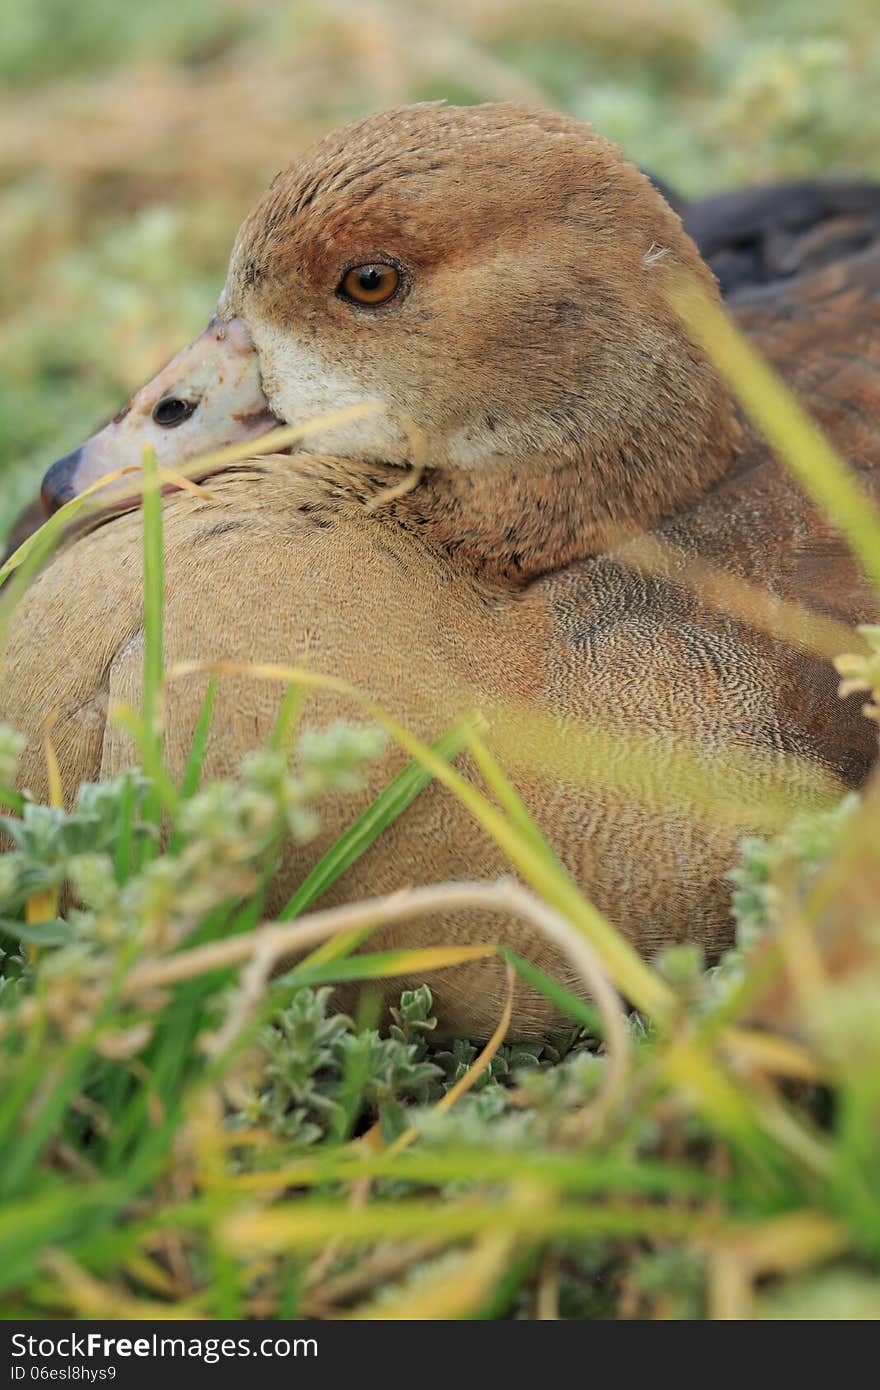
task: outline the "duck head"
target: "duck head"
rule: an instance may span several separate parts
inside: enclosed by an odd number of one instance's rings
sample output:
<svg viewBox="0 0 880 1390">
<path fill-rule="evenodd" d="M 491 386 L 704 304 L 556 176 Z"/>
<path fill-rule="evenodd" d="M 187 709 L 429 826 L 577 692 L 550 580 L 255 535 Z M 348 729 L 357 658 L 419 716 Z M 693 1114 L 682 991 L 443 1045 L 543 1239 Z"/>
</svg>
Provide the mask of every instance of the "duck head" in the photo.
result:
<svg viewBox="0 0 880 1390">
<path fill-rule="evenodd" d="M 729 461 L 738 433 L 730 400 L 704 356 L 687 337 L 668 302 L 669 276 L 686 270 L 715 296 L 715 283 L 677 217 L 656 189 L 614 146 L 576 119 L 506 104 L 461 108 L 429 103 L 372 116 L 328 135 L 275 179 L 238 232 L 218 310 L 207 329 L 86 444 L 54 465 L 44 479 L 43 504 L 51 511 L 112 469 L 139 463 L 142 444 L 153 443 L 159 463 L 174 468 L 218 447 L 369 400 L 387 407 L 309 439 L 310 450 L 360 462 L 407 465 L 414 427 L 426 443 L 428 471 L 451 533 L 467 524 L 462 501 L 483 518 L 476 545 L 490 548 L 505 530 L 524 574 L 591 553 L 680 509 L 720 476 Z"/>
</svg>

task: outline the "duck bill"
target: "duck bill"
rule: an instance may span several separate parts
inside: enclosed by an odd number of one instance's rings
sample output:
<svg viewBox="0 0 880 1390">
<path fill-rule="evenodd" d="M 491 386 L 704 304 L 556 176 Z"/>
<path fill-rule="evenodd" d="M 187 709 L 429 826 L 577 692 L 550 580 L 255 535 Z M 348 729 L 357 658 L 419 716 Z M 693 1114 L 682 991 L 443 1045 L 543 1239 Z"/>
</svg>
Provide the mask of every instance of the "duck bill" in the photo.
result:
<svg viewBox="0 0 880 1390">
<path fill-rule="evenodd" d="M 116 469 L 141 466 L 143 445 L 152 445 L 159 466 L 175 470 L 205 454 L 262 435 L 280 423 L 272 413 L 262 389 L 257 355 L 245 322 L 237 318 L 226 320 L 215 317 L 201 335 L 185 348 L 123 407 L 112 421 L 79 448 L 54 463 L 45 475 L 40 497 L 48 515 Z M 133 493 L 128 475 L 108 487 L 108 500 L 114 502 Z"/>
</svg>

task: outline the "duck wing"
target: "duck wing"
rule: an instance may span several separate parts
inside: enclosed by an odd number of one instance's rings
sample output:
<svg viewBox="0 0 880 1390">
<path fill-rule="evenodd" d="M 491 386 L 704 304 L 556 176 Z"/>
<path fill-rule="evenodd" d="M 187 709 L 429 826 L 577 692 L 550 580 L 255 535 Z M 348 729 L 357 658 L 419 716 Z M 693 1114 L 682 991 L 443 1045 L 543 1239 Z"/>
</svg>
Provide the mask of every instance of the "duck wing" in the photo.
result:
<svg viewBox="0 0 880 1390">
<path fill-rule="evenodd" d="M 686 229 L 717 276 L 724 297 L 734 297 L 755 288 L 789 280 L 859 253 L 880 242 L 880 182 L 865 180 L 815 179 L 782 182 L 729 192 L 677 206 Z"/>
<path fill-rule="evenodd" d="M 731 301 L 733 316 L 802 402 L 850 464 L 866 494 L 880 506 L 880 242 L 861 254 L 836 261 L 812 274 L 754 287 Z M 740 579 L 766 593 L 848 626 L 880 620 L 877 598 L 844 541 L 820 511 L 813 507 L 762 437 L 746 426 L 742 447 L 734 468 L 687 512 L 670 519 L 655 534 L 677 554 Z M 830 662 L 779 642 L 773 658 L 780 673 L 781 720 L 794 729 L 810 730 L 826 761 L 856 785 L 877 758 L 877 729 L 863 715 L 859 696 L 840 703 L 835 696 L 837 680 Z M 750 617 L 746 603 L 746 625 L 758 624 L 742 637 L 744 651 L 763 648 L 757 611 Z M 843 631 L 841 651 L 859 645 Z"/>
</svg>

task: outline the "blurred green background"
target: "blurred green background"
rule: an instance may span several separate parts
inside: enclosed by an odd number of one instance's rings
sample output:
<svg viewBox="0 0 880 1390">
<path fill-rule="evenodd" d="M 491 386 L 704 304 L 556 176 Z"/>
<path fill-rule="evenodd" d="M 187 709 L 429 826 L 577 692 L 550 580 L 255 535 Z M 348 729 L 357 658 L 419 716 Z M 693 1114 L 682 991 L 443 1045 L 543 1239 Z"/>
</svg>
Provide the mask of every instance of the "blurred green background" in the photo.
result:
<svg viewBox="0 0 880 1390">
<path fill-rule="evenodd" d="M 876 0 L 855 0 L 835 7 L 809 0 L 538 0 L 367 0 L 319 4 L 260 0 L 27 0 L 0 12 L 0 254 L 0 537 L 32 494 L 42 467 L 88 434 L 204 323 L 212 310 L 235 228 L 268 179 L 324 129 L 370 110 L 418 99 L 443 97 L 462 102 L 512 98 L 558 106 L 592 122 L 639 161 L 690 195 L 802 173 L 880 173 L 880 34 Z"/>
</svg>

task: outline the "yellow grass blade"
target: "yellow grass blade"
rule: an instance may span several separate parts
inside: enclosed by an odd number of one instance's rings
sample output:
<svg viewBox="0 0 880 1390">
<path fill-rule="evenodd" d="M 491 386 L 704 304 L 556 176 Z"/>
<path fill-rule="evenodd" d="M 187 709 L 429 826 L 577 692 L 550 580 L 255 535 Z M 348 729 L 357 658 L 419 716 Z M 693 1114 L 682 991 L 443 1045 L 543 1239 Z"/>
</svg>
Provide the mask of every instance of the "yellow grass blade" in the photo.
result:
<svg viewBox="0 0 880 1390">
<path fill-rule="evenodd" d="M 615 552 L 615 559 L 641 573 L 666 579 L 689 590 L 710 606 L 746 625 L 829 660 L 859 644 L 859 630 L 805 605 L 781 598 L 764 587 L 665 542 L 655 535 L 645 535 L 628 542 Z"/>
<path fill-rule="evenodd" d="M 496 955 L 495 945 L 476 945 L 451 947 L 429 947 L 395 952 L 383 953 L 379 963 L 365 963 L 363 970 L 356 978 L 370 979 L 405 976 L 411 974 L 421 974 Z M 306 974 L 304 966 L 298 965 L 292 973 L 293 978 Z"/>
<path fill-rule="evenodd" d="M 449 1243 L 486 1233 L 507 1234 L 535 1240 L 556 1236 L 618 1235 L 692 1236 L 715 1227 L 717 1216 L 688 1209 L 632 1203 L 606 1202 L 591 1205 L 560 1202 L 552 1205 L 499 1200 L 479 1205 L 454 1205 L 447 1201 L 375 1201 L 353 1213 L 347 1203 L 309 1202 L 301 1200 L 277 1203 L 267 1210 L 241 1209 L 220 1220 L 216 1233 L 231 1252 L 238 1254 L 314 1249 L 337 1237 L 350 1246 L 367 1245 L 379 1240 L 408 1239 L 428 1234 L 443 1235 Z"/>
<path fill-rule="evenodd" d="M 368 939 L 375 927 L 367 927 L 354 929 L 327 940 L 303 958 L 298 968 L 303 970 L 330 963 L 334 960 L 347 955 Z"/>
<path fill-rule="evenodd" d="M 748 413 L 793 474 L 802 489 L 841 532 L 880 597 L 880 513 L 872 499 L 858 483 L 850 469 L 797 400 L 723 310 L 690 281 L 680 280 L 670 296 L 673 305 Z"/>
<path fill-rule="evenodd" d="M 437 1276 L 419 1279 L 417 1287 L 391 1299 L 383 1298 L 358 1308 L 345 1320 L 449 1320 L 463 1317 L 477 1309 L 486 1302 L 509 1264 L 514 1242 L 508 1234 L 493 1233 L 478 1239 L 468 1257 L 455 1266 L 452 1272 L 444 1271 Z"/>
<path fill-rule="evenodd" d="M 261 435 L 187 461 L 181 474 L 191 477 L 229 464 L 280 452 L 309 437 L 384 411 L 386 407 L 383 402 L 377 400 L 362 402 L 314 417 L 295 425 L 286 425 Z"/>
</svg>

